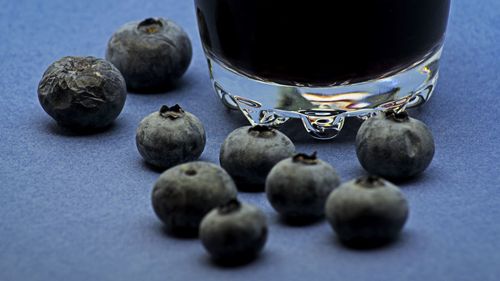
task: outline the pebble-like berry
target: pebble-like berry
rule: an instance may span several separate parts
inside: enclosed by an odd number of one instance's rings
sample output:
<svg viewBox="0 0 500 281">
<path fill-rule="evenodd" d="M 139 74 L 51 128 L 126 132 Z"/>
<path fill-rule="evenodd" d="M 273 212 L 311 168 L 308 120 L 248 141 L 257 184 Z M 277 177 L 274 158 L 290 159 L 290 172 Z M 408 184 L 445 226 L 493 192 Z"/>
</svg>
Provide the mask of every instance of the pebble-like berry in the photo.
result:
<svg viewBox="0 0 500 281">
<path fill-rule="evenodd" d="M 171 107 L 163 105 L 160 110 L 149 115 L 142 120 L 136 132 L 136 145 L 141 155 L 147 163 L 160 168 L 169 168 L 179 164 L 195 160 L 199 158 L 203 151 L 205 146 L 206 140 L 205 130 L 200 120 L 192 114 L 183 110 L 178 104 Z"/>
<path fill-rule="evenodd" d="M 242 203 L 235 199 L 209 212 L 204 218 L 201 223 L 200 230 L 200 238 L 204 246 L 214 259 L 221 262 L 238 262 L 251 260 L 262 250 L 266 242 L 268 230 L 266 217 L 262 211 L 254 206 Z"/>
<path fill-rule="evenodd" d="M 172 21 L 161 18 L 149 18 L 142 21 L 136 21 L 125 24 L 118 30 L 114 33 L 108 43 L 106 54 L 106 59 L 113 63 L 122 73 L 126 81 L 129 90 L 139 92 L 157 92 L 162 91 L 169 87 L 178 79 L 183 75 L 189 66 L 192 56 L 192 48 L 190 40 L 186 33 L 182 28 Z"/>
<path fill-rule="evenodd" d="M 67 56 L 51 64 L 45 72 L 38 86 L 38 98 L 43 109 L 60 125 L 67 128 L 77 130 L 89 130 L 106 127 L 116 119 L 122 110 L 126 99 L 126 88 L 124 79 L 121 74 L 112 64 L 105 60 L 93 57 L 85 57 Z"/>
<path fill-rule="evenodd" d="M 190 236 L 198 234 L 199 225 L 204 216 L 211 210 L 236 198 L 237 194 L 237 190 L 235 185 L 230 176 L 220 167 L 211 163 L 198 161 L 182 164 L 163 172 L 155 184 L 152 195 L 152 203 L 155 213 L 166 226 L 171 233 L 182 236 Z"/>
<path fill-rule="evenodd" d="M 293 157 L 283 160 L 273 167 L 266 180 L 266 192 L 268 200 L 274 209 L 284 218 L 289 221 L 305 222 L 312 221 L 321 217 L 324 215 L 325 203 L 328 196 L 334 188 L 338 187 L 340 183 L 340 179 L 335 169 L 327 163 L 317 158 L 316 153 L 310 155 L 298 154 Z"/>
<path fill-rule="evenodd" d="M 369 119 L 363 123 L 358 132 L 356 138 L 356 152 L 360 163 L 367 172 L 391 179 L 402 179 L 414 176 L 422 172 L 428 167 L 432 160 L 435 149 L 433 137 L 430 131 L 425 124 L 418 120 L 409 117 L 406 112 L 397 113 L 393 112 L 381 113 Z"/>
<path fill-rule="evenodd" d="M 220 165 L 225 168 L 235 181 L 239 189 L 243 191 L 263 191 L 265 187 L 265 180 L 272 167 L 280 161 L 291 156 L 295 153 L 295 147 L 291 140 L 285 135 L 277 130 L 266 126 L 246 126 L 237 129 L 230 133 L 222 145 L 220 153 Z"/>
<path fill-rule="evenodd" d="M 409 210 L 407 202 L 404 196 L 398 187 L 383 179 L 376 176 L 366 176 L 348 182 L 343 184 L 332 192 L 328 198 L 325 209 L 326 217 L 337 234 L 340 240 L 348 245 L 357 247 L 372 246 L 376 246 L 390 241 L 396 238 L 403 227 L 407 219 Z"/>
</svg>

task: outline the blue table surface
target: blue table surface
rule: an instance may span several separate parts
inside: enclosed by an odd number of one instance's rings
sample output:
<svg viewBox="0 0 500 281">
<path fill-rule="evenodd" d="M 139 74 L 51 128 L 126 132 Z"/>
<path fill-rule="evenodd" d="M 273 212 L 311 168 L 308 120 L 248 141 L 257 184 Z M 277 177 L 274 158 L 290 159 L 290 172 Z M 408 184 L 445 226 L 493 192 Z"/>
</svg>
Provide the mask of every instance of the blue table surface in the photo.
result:
<svg viewBox="0 0 500 281">
<path fill-rule="evenodd" d="M 256 280 L 437 280 L 500 280 L 500 75 L 500 0 L 454 0 L 442 65 L 440 80 L 433 99 L 413 114 L 427 123 L 434 133 L 437 149 L 433 163 L 422 177 L 401 185 L 411 205 L 411 215 L 400 239 L 387 247 L 366 251 L 348 249 L 337 243 L 329 226 L 324 222 L 305 227 L 292 227 L 281 224 L 262 194 L 241 194 L 241 198 L 264 209 L 270 221 L 270 234 L 267 246 L 260 259 L 244 267 L 224 268 L 213 265 L 198 240 L 173 238 L 165 234 L 150 205 L 151 188 L 159 174 L 145 166 L 136 150 L 134 136 L 139 121 L 162 104 L 179 103 L 200 117 L 206 126 L 208 141 L 201 159 L 217 163 L 219 147 L 228 133 L 245 122 L 237 113 L 226 111 L 213 94 L 196 27 L 193 0 L 50 1 L 0 0 L 0 187 L 0 280 Z M 129 94 L 124 110 L 112 128 L 100 134 L 79 136 L 61 130 L 39 105 L 36 94 L 37 85 L 43 72 L 50 63 L 64 55 L 86 55 L 103 56 L 108 38 L 122 23 L 152 16 L 172 18 L 186 29 L 194 45 L 194 60 L 179 88 L 165 94 L 149 95 Z M 298 134 L 293 135 L 299 150 L 310 152 L 316 150 L 326 160 L 335 166 L 345 181 L 363 173 L 355 157 L 353 142 L 354 130 L 347 129 L 337 140 L 326 142 L 312 141 Z"/>
</svg>

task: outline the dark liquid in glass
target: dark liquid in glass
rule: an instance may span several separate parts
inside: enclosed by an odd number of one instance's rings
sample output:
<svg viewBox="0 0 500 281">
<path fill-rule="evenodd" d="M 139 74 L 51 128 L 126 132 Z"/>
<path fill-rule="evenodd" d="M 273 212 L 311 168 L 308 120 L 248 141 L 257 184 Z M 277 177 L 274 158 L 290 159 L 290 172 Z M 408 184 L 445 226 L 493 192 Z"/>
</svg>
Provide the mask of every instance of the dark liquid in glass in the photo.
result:
<svg viewBox="0 0 500 281">
<path fill-rule="evenodd" d="M 285 84 L 301 84 L 317 86 L 326 85 L 342 82 L 358 82 L 389 75 L 412 65 L 440 47 L 446 28 L 449 10 L 450 0 L 314 0 L 300 1 L 278 0 L 196 0 L 198 22 L 202 40 L 209 55 L 244 74 L 262 79 Z"/>
</svg>

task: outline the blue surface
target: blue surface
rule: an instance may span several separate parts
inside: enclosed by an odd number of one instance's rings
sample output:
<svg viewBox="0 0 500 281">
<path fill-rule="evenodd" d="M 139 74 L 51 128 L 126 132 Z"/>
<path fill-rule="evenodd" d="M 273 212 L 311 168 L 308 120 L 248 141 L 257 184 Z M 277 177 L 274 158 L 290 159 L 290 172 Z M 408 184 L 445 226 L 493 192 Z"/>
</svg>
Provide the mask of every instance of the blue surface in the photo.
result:
<svg viewBox="0 0 500 281">
<path fill-rule="evenodd" d="M 225 110 L 212 93 L 196 27 L 193 3 L 188 0 L 139 1 L 135 0 L 109 1 L 44 1 L 0 0 L 0 142 L 0 280 L 223 280 L 352 280 L 500 280 L 500 121 L 500 0 L 471 1 L 461 0 L 454 1 L 442 66 L 441 78 L 432 101 L 414 114 L 426 122 L 434 132 L 437 150 L 433 163 L 423 177 L 402 185 L 411 205 L 410 218 L 400 240 L 385 248 L 367 251 L 349 250 L 338 244 L 326 223 L 299 228 L 282 225 L 261 194 L 242 194 L 240 198 L 264 208 L 270 220 L 270 239 L 261 258 L 248 266 L 237 268 L 220 268 L 212 264 L 198 241 L 171 238 L 164 233 L 150 206 L 150 190 L 159 174 L 146 168 L 136 150 L 134 140 L 135 129 L 142 117 L 158 108 L 160 104 L 180 103 L 206 123 L 208 142 L 201 159 L 217 163 L 219 146 L 229 132 L 244 122 L 242 118 Z M 60 130 L 39 106 L 36 94 L 37 85 L 45 68 L 53 61 L 64 55 L 86 55 L 103 56 L 107 40 L 114 30 L 127 21 L 145 18 L 151 16 L 164 16 L 174 20 L 186 28 L 194 44 L 194 60 L 180 88 L 163 95 L 129 95 L 123 112 L 112 129 L 97 135 L 75 136 Z M 310 151 L 317 150 L 321 156 L 334 165 L 345 180 L 363 174 L 355 157 L 352 131 L 348 130 L 332 142 L 305 141 L 301 136 L 294 136 L 299 150 Z"/>
</svg>

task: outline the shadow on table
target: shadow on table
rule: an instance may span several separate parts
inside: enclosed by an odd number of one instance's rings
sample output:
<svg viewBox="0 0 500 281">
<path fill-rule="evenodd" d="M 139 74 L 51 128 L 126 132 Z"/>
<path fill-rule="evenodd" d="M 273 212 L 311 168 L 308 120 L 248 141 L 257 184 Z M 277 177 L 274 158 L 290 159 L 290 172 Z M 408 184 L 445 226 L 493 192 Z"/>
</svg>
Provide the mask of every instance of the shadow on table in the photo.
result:
<svg viewBox="0 0 500 281">
<path fill-rule="evenodd" d="M 42 130 L 51 134 L 66 137 L 93 137 L 99 135 L 110 135 L 119 130 L 122 125 L 120 121 L 118 120 L 105 127 L 101 128 L 93 129 L 72 129 L 60 126 L 54 120 L 48 120 L 44 122 Z"/>
<path fill-rule="evenodd" d="M 404 229 L 396 239 L 392 240 L 381 241 L 373 243 L 356 243 L 358 244 L 351 243 L 346 243 L 342 241 L 333 233 L 329 234 L 327 238 L 333 246 L 344 249 L 345 250 L 361 252 L 373 252 L 384 251 L 398 248 L 402 247 L 406 244 L 412 239 L 413 235 L 410 229 Z"/>
<path fill-rule="evenodd" d="M 384 178 L 388 181 L 394 184 L 403 189 L 412 186 L 424 186 L 435 180 L 440 177 L 439 167 L 433 166 L 432 161 L 430 165 L 426 170 L 421 173 L 411 177 L 407 178 L 398 179 Z M 359 176 L 368 175 L 370 174 L 367 171 L 363 169 L 361 165 L 357 165 L 352 171 L 351 173 Z"/>
<path fill-rule="evenodd" d="M 266 262 L 270 257 L 270 253 L 264 249 L 259 255 L 247 258 L 241 259 L 237 259 L 228 261 L 224 261 L 216 260 L 209 256 L 209 254 L 205 252 L 204 254 L 200 256 L 199 260 L 201 265 L 203 266 L 220 269 L 228 269 L 226 270 L 241 269 L 247 267 L 259 265 L 266 264 Z"/>
<path fill-rule="evenodd" d="M 167 237 L 168 238 L 172 238 L 182 240 L 194 240 L 198 239 L 198 233 L 196 232 L 178 230 L 180 231 L 173 231 L 167 228 L 163 223 L 159 222 L 154 226 L 156 231 L 160 234 Z"/>
</svg>

